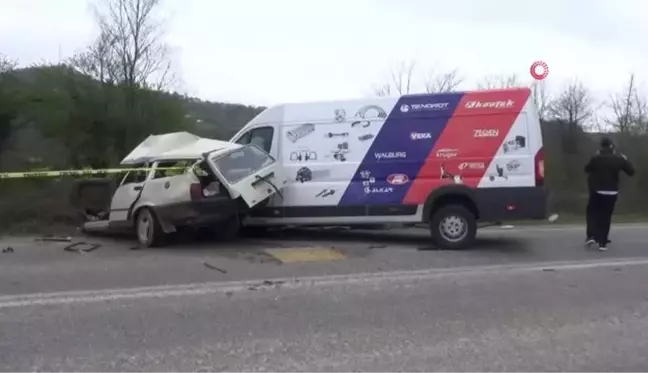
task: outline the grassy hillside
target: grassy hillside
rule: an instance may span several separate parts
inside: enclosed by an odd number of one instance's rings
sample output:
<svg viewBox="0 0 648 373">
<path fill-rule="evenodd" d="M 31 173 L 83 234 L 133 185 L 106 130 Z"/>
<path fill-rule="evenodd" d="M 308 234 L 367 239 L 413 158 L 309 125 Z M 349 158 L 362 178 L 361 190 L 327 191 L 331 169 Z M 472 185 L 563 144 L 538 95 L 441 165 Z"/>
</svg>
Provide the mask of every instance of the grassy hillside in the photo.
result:
<svg viewBox="0 0 648 373">
<path fill-rule="evenodd" d="M 149 134 L 185 130 L 207 137 L 222 139 L 228 139 L 264 108 L 259 107 L 213 102 L 171 93 L 136 90 L 136 101 L 128 108 L 129 93 L 122 88 L 101 83 L 64 66 L 46 66 L 21 69 L 0 75 L 0 170 L 19 170 L 29 168 L 54 167 L 101 166 L 113 163 Z"/>
</svg>

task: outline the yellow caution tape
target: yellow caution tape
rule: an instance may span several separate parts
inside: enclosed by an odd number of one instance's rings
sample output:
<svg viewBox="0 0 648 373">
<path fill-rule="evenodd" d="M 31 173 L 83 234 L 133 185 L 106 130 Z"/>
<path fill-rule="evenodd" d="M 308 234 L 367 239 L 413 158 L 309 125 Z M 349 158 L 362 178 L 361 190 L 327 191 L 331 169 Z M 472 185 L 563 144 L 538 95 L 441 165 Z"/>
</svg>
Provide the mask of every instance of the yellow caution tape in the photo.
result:
<svg viewBox="0 0 648 373">
<path fill-rule="evenodd" d="M 66 176 L 71 177 L 86 176 L 102 174 L 116 174 L 130 172 L 147 172 L 153 170 L 159 171 L 168 170 L 186 170 L 186 167 L 167 167 L 163 168 L 146 168 L 104 169 L 98 169 L 70 170 L 48 171 L 11 172 L 0 173 L 0 179 L 38 178 L 47 177 L 64 177 Z"/>
</svg>

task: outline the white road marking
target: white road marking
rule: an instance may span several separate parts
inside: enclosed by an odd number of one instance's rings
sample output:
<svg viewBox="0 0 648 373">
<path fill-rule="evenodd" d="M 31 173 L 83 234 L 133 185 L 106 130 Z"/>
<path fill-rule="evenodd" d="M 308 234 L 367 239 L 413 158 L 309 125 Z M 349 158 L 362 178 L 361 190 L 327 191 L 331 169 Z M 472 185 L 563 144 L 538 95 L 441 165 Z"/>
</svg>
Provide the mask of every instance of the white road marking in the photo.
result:
<svg viewBox="0 0 648 373">
<path fill-rule="evenodd" d="M 272 283 L 280 284 L 281 288 L 300 288 L 316 286 L 330 286 L 346 284 L 359 284 L 368 282 L 422 280 L 453 276 L 517 274 L 542 271 L 550 268 L 554 270 L 576 270 L 613 267 L 648 265 L 648 257 L 611 260 L 566 261 L 529 264 L 495 265 L 462 267 L 446 269 L 435 269 L 408 271 L 396 271 L 377 273 L 363 273 L 357 274 L 271 279 Z M 120 289 L 111 289 L 88 291 L 74 291 L 0 296 L 0 309 L 18 307 L 89 303 L 134 299 L 163 298 L 177 296 L 186 296 L 243 291 L 247 291 L 251 287 L 263 289 L 262 280 L 249 281 L 214 282 Z"/>
<path fill-rule="evenodd" d="M 536 226 L 531 226 L 517 225 L 512 228 L 501 229 L 505 226 L 483 228 L 478 231 L 481 233 L 514 232 L 549 232 L 572 231 L 585 231 L 585 225 L 558 225 Z M 629 224 L 612 224 L 612 231 L 625 230 L 631 230 L 644 229 L 648 228 L 648 224 L 640 223 L 633 224 L 627 223 Z"/>
</svg>

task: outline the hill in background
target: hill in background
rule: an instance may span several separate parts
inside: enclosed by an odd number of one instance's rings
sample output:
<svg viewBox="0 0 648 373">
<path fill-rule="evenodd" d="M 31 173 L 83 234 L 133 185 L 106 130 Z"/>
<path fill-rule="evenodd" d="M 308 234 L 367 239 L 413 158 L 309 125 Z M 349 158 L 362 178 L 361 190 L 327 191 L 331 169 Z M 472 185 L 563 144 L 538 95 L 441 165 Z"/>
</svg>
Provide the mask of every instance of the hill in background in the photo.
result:
<svg viewBox="0 0 648 373">
<path fill-rule="evenodd" d="M 62 66 L 46 66 L 18 69 L 4 76 L 0 86 L 5 96 L 11 96 L 12 100 L 9 108 L 15 115 L 9 130 L 5 128 L 7 135 L 0 143 L 0 171 L 16 171 L 43 167 L 52 168 L 70 167 L 68 153 L 76 151 L 70 145 L 65 143 L 66 137 L 91 130 L 80 121 L 89 119 L 65 112 L 60 126 L 69 127 L 70 133 L 63 133 L 66 129 L 57 128 L 54 136 L 43 122 L 48 122 L 50 118 L 62 114 L 53 112 L 71 99 L 67 96 L 62 104 L 59 97 L 51 98 L 61 92 L 69 92 L 73 84 L 72 100 L 76 100 L 75 93 L 85 97 L 89 95 L 83 87 L 99 88 L 101 83 Z M 187 130 L 200 136 L 218 139 L 227 140 L 252 118 L 262 111 L 265 107 L 259 107 L 207 101 L 174 93 L 154 92 L 165 99 L 159 105 L 161 111 L 171 106 L 180 111 L 177 123 L 168 123 L 158 129 L 157 124 L 152 124 L 150 129 L 144 129 L 145 133 L 151 134 L 179 130 Z M 39 106 L 41 120 L 33 120 L 34 116 L 29 114 L 35 106 Z M 97 108 L 88 106 L 87 111 L 91 112 Z M 34 90 L 41 91 L 34 97 Z"/>
</svg>

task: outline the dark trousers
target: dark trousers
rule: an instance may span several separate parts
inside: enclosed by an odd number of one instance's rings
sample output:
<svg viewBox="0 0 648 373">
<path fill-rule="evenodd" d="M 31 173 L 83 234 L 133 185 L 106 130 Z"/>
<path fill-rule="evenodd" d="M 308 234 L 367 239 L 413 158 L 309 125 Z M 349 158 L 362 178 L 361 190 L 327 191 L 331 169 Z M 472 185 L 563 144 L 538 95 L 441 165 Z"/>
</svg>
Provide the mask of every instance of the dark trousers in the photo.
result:
<svg viewBox="0 0 648 373">
<path fill-rule="evenodd" d="M 587 237 L 592 238 L 601 245 L 606 245 L 608 241 L 611 224 L 612 215 L 614 211 L 617 195 L 606 195 L 595 193 L 590 193 L 590 194 L 586 212 L 587 218 Z"/>
</svg>

